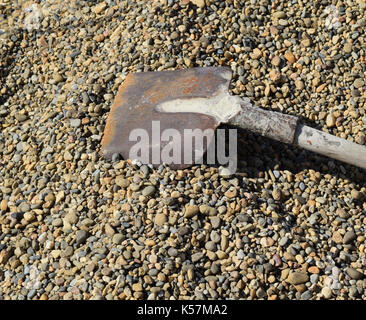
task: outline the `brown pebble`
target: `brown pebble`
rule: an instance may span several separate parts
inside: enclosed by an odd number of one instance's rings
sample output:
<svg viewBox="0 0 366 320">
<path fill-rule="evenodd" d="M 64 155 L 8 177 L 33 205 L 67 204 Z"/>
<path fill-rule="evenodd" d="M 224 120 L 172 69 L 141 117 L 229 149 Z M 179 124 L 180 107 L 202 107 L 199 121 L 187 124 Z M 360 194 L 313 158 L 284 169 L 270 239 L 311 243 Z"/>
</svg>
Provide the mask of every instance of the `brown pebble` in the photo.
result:
<svg viewBox="0 0 366 320">
<path fill-rule="evenodd" d="M 156 214 L 154 221 L 158 226 L 161 226 L 167 222 L 167 217 L 166 215 L 162 213 L 157 213 L 159 214 Z"/>
<path fill-rule="evenodd" d="M 253 59 L 258 59 L 262 57 L 262 53 L 260 49 L 256 48 L 255 48 L 252 53 L 251 56 Z"/>
<path fill-rule="evenodd" d="M 298 90 L 302 90 L 304 89 L 304 85 L 303 81 L 299 80 L 295 80 L 295 85 Z"/>
<path fill-rule="evenodd" d="M 344 243 L 343 242 L 343 238 L 341 234 L 337 231 L 335 231 L 332 236 L 332 240 L 338 244 Z"/>
<path fill-rule="evenodd" d="M 286 59 L 290 64 L 294 64 L 296 60 L 295 56 L 293 54 L 291 51 L 286 51 L 285 55 L 284 56 Z"/>
<path fill-rule="evenodd" d="M 274 69 L 269 72 L 269 76 L 270 80 L 271 80 L 276 83 L 277 82 L 281 79 L 281 75 L 280 72 Z"/>
<path fill-rule="evenodd" d="M 136 292 L 140 292 L 144 289 L 143 288 L 141 283 L 134 283 L 132 286 L 132 290 Z"/>
<path fill-rule="evenodd" d="M 48 300 L 48 298 L 47 294 L 43 293 L 40 297 L 39 301 L 40 300 Z"/>
<path fill-rule="evenodd" d="M 336 123 L 336 119 L 334 115 L 332 114 L 334 113 L 331 113 L 327 115 L 326 119 L 326 123 L 327 127 L 332 128 L 330 127 L 334 127 Z"/>
<path fill-rule="evenodd" d="M 274 56 L 271 61 L 272 65 L 276 66 L 276 67 L 280 65 L 281 61 L 280 57 L 278 56 Z"/>
<path fill-rule="evenodd" d="M 319 274 L 320 271 L 319 268 L 315 266 L 312 266 L 308 268 L 308 272 L 314 274 Z"/>
<path fill-rule="evenodd" d="M 301 272 L 291 272 L 287 278 L 286 281 L 290 283 L 291 284 L 296 285 L 307 282 L 309 280 L 309 276 L 305 273 Z"/>
<path fill-rule="evenodd" d="M 282 193 L 280 189 L 277 188 L 272 191 L 272 195 L 273 199 L 277 201 L 281 199 L 282 195 Z"/>
<path fill-rule="evenodd" d="M 199 211 L 199 207 L 196 205 L 190 206 L 192 205 L 188 205 L 187 207 L 186 205 L 184 216 L 186 218 L 190 218 L 196 215 Z"/>
<path fill-rule="evenodd" d="M 8 203 L 7 200 L 3 199 L 0 204 L 0 210 L 5 211 L 6 211 L 8 207 Z"/>
</svg>

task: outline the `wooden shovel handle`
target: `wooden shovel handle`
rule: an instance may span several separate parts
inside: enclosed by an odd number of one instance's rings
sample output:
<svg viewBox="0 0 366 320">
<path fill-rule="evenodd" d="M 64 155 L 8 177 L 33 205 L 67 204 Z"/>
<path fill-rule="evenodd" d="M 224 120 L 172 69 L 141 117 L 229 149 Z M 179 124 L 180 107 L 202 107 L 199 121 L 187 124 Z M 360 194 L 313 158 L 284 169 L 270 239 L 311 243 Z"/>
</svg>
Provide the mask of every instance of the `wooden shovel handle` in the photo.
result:
<svg viewBox="0 0 366 320">
<path fill-rule="evenodd" d="M 229 124 L 240 127 L 259 134 L 266 137 L 286 143 L 291 144 L 294 142 L 295 134 L 297 126 L 298 118 L 294 116 L 283 114 L 278 112 L 268 111 L 254 106 L 244 100 L 241 105 L 242 109 L 239 114 L 230 120 L 229 119 Z"/>
<path fill-rule="evenodd" d="M 299 124 L 295 136 L 295 144 L 303 148 L 326 156 L 338 160 L 366 169 L 366 147 L 326 133 L 304 125 Z"/>
<path fill-rule="evenodd" d="M 297 145 L 303 148 L 326 156 L 338 160 L 366 169 L 366 147 L 326 133 L 298 123 L 298 118 L 294 116 L 283 114 L 278 112 L 268 111 L 251 105 L 249 101 L 243 100 L 241 112 L 231 120 L 229 120 L 229 124 L 234 125 L 272 139 L 291 144 Z"/>
</svg>

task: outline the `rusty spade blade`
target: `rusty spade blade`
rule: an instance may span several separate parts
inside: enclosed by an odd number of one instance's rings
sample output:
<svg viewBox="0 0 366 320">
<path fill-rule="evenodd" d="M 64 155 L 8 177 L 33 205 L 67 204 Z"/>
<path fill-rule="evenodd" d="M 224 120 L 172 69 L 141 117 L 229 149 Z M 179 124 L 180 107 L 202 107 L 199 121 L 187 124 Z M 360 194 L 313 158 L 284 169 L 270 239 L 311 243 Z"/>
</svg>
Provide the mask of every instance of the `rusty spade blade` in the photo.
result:
<svg viewBox="0 0 366 320">
<path fill-rule="evenodd" d="M 195 68 L 173 71 L 151 72 L 129 74 L 119 89 L 108 117 L 102 141 L 102 153 L 106 158 L 111 158 L 113 154 L 118 153 L 125 159 L 139 159 L 139 154 L 134 153 L 137 144 L 147 157 L 145 163 L 152 163 L 155 167 L 162 163 L 161 153 L 173 145 L 180 151 L 174 162 L 169 164 L 172 169 L 184 168 L 191 165 L 197 154 L 201 156 L 207 149 L 213 139 L 212 135 L 207 135 L 201 144 L 196 144 L 189 150 L 184 139 L 186 130 L 209 130 L 213 131 L 222 123 L 228 123 L 257 133 L 263 136 L 283 142 L 296 145 L 314 152 L 361 167 L 366 169 L 366 147 L 351 142 L 298 123 L 297 117 L 276 112 L 263 110 L 250 104 L 249 99 L 232 96 L 227 92 L 232 74 L 231 69 L 226 67 L 210 67 L 206 68 Z M 172 139 L 163 139 L 164 131 Z M 189 151 L 192 157 L 184 157 Z M 175 143 L 180 140 L 180 147 Z"/>
<path fill-rule="evenodd" d="M 131 139 L 130 134 L 135 129 L 144 129 L 150 137 L 145 146 L 149 152 L 149 162 L 156 166 L 160 164 L 160 161 L 153 161 L 153 154 L 157 154 L 152 143 L 153 137 L 152 126 L 159 127 L 161 133 L 168 129 L 175 129 L 180 136 L 184 137 L 184 130 L 207 129 L 215 130 L 220 123 L 231 116 L 230 111 L 235 115 L 240 111 L 238 105 L 232 104 L 225 112 L 221 111 L 216 114 L 204 113 L 197 113 L 202 106 L 218 103 L 215 97 L 231 99 L 235 97 L 228 95 L 228 89 L 231 78 L 231 70 L 227 68 L 196 68 L 173 71 L 149 72 L 129 74 L 119 89 L 108 117 L 102 141 L 102 154 L 109 159 L 115 153 L 121 154 L 124 159 L 130 158 L 130 150 L 137 142 Z M 181 143 L 181 160 L 169 166 L 173 168 L 184 168 L 193 164 L 184 160 L 184 143 Z M 192 152 L 192 160 L 197 152 L 204 153 L 212 139 L 209 138 L 200 146 L 201 150 L 197 150 L 197 146 Z M 159 153 L 168 142 L 161 140 Z M 163 110 L 167 105 L 169 110 Z"/>
</svg>

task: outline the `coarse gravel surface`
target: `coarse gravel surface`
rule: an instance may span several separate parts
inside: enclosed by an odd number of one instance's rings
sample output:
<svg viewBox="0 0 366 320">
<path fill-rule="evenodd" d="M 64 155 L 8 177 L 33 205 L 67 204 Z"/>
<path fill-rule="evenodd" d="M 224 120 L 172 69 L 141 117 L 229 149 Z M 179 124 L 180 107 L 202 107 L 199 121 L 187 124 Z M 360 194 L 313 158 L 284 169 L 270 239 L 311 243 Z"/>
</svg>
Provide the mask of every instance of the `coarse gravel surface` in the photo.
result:
<svg viewBox="0 0 366 320">
<path fill-rule="evenodd" d="M 237 299 L 304 300 L 333 299 L 342 300 L 365 299 L 366 280 L 365 275 L 366 171 L 246 132 L 239 133 L 239 168 L 234 176 L 219 176 L 217 166 L 202 165 L 183 170 L 172 170 L 163 165 L 156 169 L 115 158 L 111 162 L 99 156 L 101 138 L 114 96 L 129 72 L 170 70 L 203 66 L 230 66 L 233 72 L 230 93 L 248 98 L 259 107 L 299 116 L 303 123 L 360 144 L 365 144 L 366 112 L 366 0 L 345 1 L 193 0 L 20 1 L 0 0 L 0 299 L 57 300 L 122 299 Z"/>
</svg>

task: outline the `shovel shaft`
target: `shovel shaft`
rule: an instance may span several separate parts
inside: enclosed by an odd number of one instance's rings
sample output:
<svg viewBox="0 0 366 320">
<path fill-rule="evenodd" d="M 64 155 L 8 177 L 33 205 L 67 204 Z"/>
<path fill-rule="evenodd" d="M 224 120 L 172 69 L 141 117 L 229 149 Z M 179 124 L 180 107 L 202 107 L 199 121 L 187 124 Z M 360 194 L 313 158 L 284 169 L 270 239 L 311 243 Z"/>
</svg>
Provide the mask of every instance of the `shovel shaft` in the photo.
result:
<svg viewBox="0 0 366 320">
<path fill-rule="evenodd" d="M 326 133 L 298 123 L 298 118 L 293 116 L 271 111 L 267 111 L 252 105 L 244 100 L 241 106 L 243 108 L 239 114 L 229 121 L 229 124 L 254 132 L 266 137 L 283 142 L 296 145 L 313 152 L 321 154 L 334 159 L 338 160 L 366 169 L 366 147 Z"/>
<path fill-rule="evenodd" d="M 294 143 L 303 148 L 326 156 L 338 160 L 366 169 L 366 147 L 332 135 L 326 133 L 304 125 L 299 124 L 296 133 Z"/>
<path fill-rule="evenodd" d="M 292 144 L 294 141 L 298 118 L 297 117 L 276 112 L 263 110 L 263 109 L 253 106 L 248 102 L 243 101 L 241 105 L 242 108 L 239 114 L 230 120 L 229 119 L 229 124 L 254 132 L 266 137 L 286 143 Z"/>
</svg>

